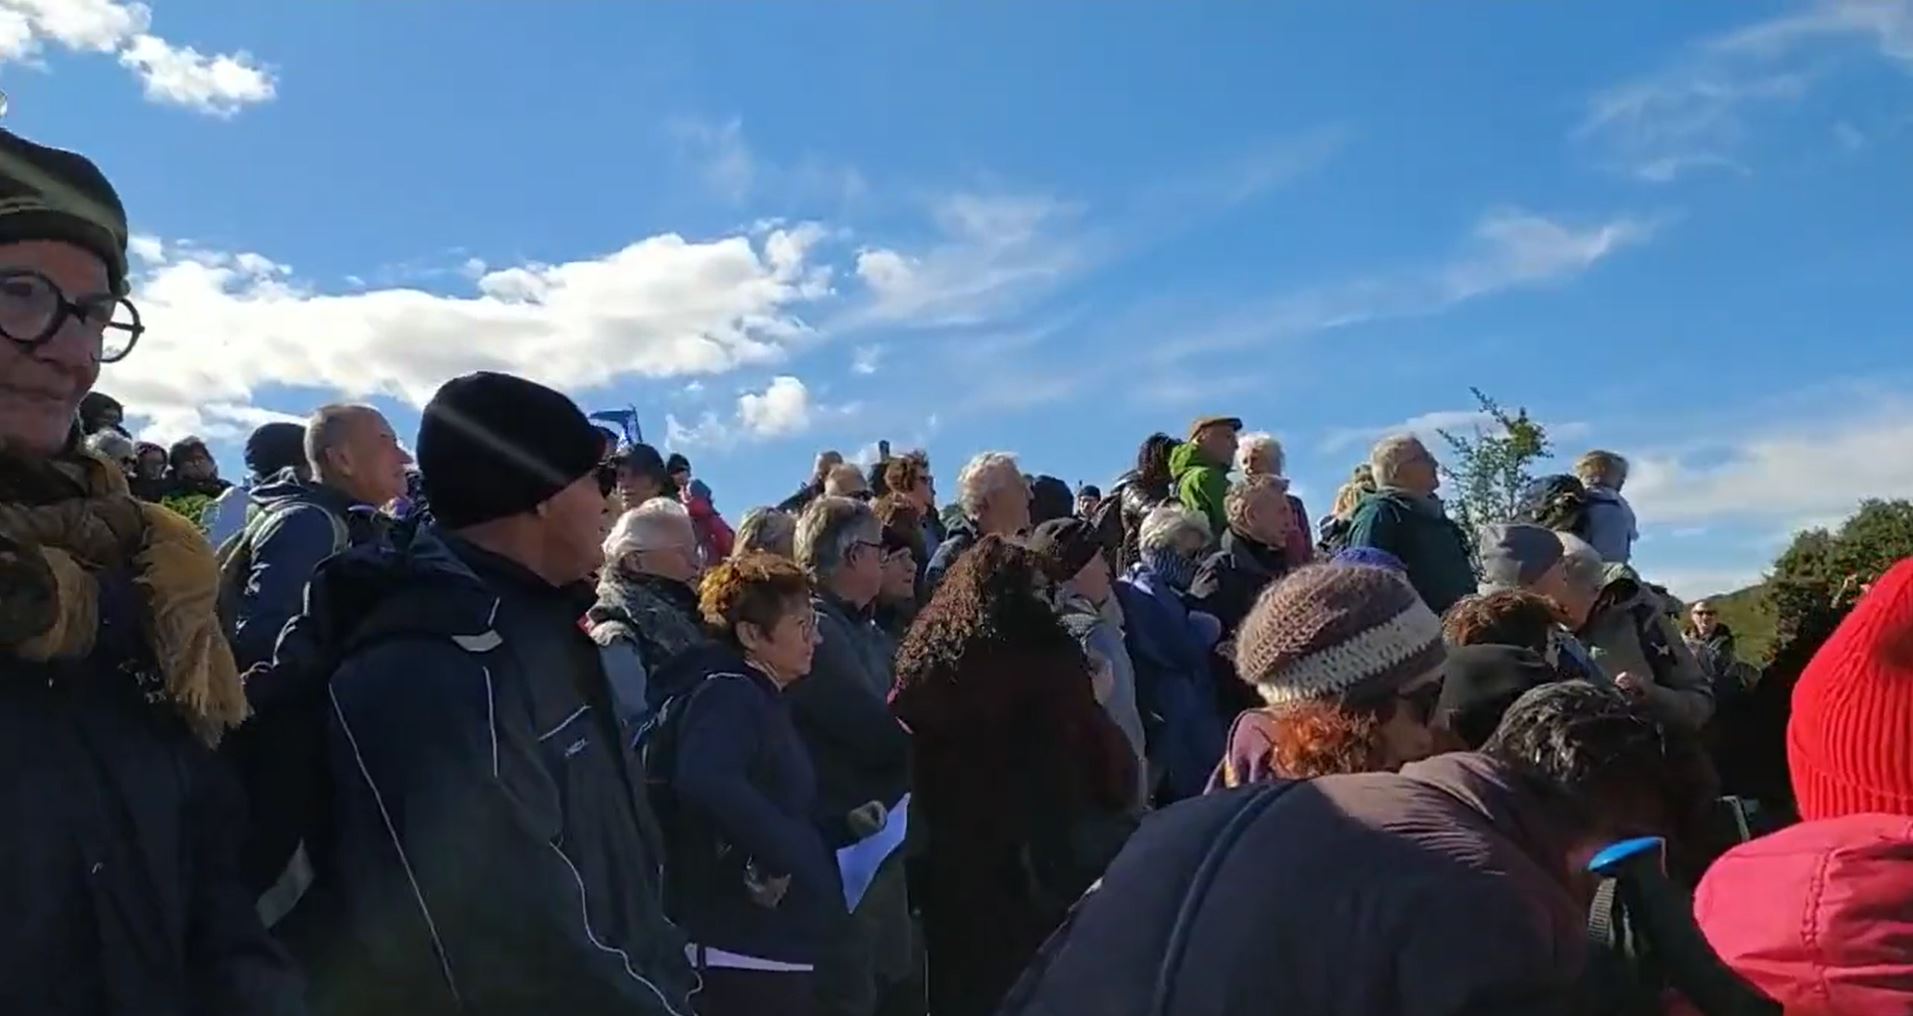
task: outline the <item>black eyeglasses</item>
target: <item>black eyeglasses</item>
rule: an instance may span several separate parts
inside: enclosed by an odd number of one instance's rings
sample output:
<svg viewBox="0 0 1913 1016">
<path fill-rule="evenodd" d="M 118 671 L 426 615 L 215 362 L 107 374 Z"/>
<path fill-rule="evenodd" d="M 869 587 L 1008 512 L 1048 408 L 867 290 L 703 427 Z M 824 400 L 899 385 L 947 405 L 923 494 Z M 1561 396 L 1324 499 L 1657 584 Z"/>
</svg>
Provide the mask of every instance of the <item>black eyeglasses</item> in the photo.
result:
<svg viewBox="0 0 1913 1016">
<path fill-rule="evenodd" d="M 77 301 L 70 299 L 50 278 L 32 269 L 0 269 L 0 335 L 29 350 L 38 349 L 56 336 L 69 320 L 77 320 L 99 343 L 97 358 L 99 363 L 115 363 L 127 357 L 145 331 L 137 309 L 129 300 L 109 294 L 99 294 Z"/>
</svg>

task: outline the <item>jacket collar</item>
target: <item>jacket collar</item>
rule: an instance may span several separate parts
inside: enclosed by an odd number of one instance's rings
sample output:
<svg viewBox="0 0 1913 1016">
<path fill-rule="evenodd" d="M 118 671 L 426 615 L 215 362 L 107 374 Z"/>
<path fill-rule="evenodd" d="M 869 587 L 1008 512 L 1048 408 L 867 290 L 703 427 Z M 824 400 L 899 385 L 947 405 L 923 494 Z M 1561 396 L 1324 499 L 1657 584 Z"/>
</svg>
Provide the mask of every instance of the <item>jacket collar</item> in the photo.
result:
<svg viewBox="0 0 1913 1016">
<path fill-rule="evenodd" d="M 1282 549 L 1264 544 L 1231 528 L 1224 532 L 1221 542 L 1222 550 L 1233 555 L 1239 560 L 1244 560 L 1264 573 L 1272 574 L 1283 569 L 1287 561 Z"/>
<path fill-rule="evenodd" d="M 1572 885 L 1568 864 L 1570 837 L 1546 798 L 1500 762 L 1478 753 L 1449 753 L 1403 767 L 1400 775 L 1443 791 L 1482 815 L 1486 822 L 1544 869 L 1567 891 Z"/>
</svg>

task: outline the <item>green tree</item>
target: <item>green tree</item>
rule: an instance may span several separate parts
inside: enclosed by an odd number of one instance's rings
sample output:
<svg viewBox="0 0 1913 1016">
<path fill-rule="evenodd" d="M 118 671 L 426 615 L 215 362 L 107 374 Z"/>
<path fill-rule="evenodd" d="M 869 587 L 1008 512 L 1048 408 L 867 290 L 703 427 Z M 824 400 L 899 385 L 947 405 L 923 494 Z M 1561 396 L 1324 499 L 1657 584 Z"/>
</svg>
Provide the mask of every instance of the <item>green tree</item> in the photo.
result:
<svg viewBox="0 0 1913 1016">
<path fill-rule="evenodd" d="M 1530 418 L 1525 407 L 1510 412 L 1476 387 L 1470 389 L 1482 412 L 1490 419 L 1487 425 L 1476 424 L 1472 438 L 1439 431 L 1451 452 L 1441 470 L 1451 491 L 1447 500 L 1452 516 L 1473 539 L 1482 525 L 1512 520 L 1522 495 L 1534 478 L 1530 467 L 1552 453 L 1544 426 Z"/>
<path fill-rule="evenodd" d="M 1898 560 L 1913 556 L 1913 502 L 1902 500 L 1868 500 L 1834 532 L 1820 527 L 1800 532 L 1777 560 L 1765 588 L 1779 643 L 1789 642 L 1804 631 L 1824 627 L 1830 613 L 1837 614 Z"/>
</svg>

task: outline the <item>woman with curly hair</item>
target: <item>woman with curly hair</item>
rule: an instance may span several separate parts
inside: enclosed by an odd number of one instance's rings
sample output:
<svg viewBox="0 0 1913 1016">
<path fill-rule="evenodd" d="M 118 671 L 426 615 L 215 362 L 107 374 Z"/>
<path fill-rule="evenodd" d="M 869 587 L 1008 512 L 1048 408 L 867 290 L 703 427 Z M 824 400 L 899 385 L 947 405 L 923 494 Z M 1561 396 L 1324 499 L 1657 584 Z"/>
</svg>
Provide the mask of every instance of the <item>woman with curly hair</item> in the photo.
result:
<svg viewBox="0 0 1913 1016">
<path fill-rule="evenodd" d="M 703 581 L 699 602 L 702 620 L 718 642 L 685 653 L 663 668 L 657 679 L 670 697 L 652 743 L 669 746 L 648 777 L 669 785 L 658 807 L 670 842 L 666 909 L 690 937 L 693 962 L 704 983 L 696 1005 L 704 1016 L 811 1013 L 818 948 L 847 917 L 837 868 L 815 817 L 819 792 L 815 774 L 784 693 L 809 673 L 817 632 L 808 579 L 793 561 L 755 552 L 722 562 Z"/>
<path fill-rule="evenodd" d="M 1310 778 L 1335 774 L 1392 771 L 1435 752 L 1432 722 L 1440 695 L 1445 656 L 1440 623 L 1404 578 L 1379 568 L 1314 566 L 1293 573 L 1264 594 L 1241 627 L 1236 645 L 1237 674 L 1256 688 L 1268 705 L 1239 715 L 1230 733 L 1228 752 L 1211 786 L 1232 787 L 1259 780 Z"/>
<path fill-rule="evenodd" d="M 927 844 L 921 869 L 931 1011 L 941 1016 L 989 1014 L 1039 947 L 1117 851 L 1131 826 L 1125 811 L 1135 792 L 1135 762 L 1122 735 L 1095 700 L 1088 661 L 1046 601 L 1041 567 L 1028 549 L 990 535 L 961 557 L 910 630 L 899 652 L 893 709 L 911 730 L 915 749 L 913 831 Z"/>
</svg>

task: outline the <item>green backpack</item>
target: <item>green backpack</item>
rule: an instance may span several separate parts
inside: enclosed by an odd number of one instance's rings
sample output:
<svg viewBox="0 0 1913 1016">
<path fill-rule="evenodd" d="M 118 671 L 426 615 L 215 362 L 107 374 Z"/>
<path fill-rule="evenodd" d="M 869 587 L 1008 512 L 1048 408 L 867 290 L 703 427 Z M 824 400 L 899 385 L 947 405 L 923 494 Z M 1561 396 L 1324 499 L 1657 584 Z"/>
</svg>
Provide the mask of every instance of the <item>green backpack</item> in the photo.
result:
<svg viewBox="0 0 1913 1016">
<path fill-rule="evenodd" d="M 220 578 L 217 611 L 222 629 L 230 643 L 236 635 L 239 608 L 250 579 L 254 545 L 270 523 L 283 513 L 301 507 L 312 507 L 323 513 L 331 525 L 333 537 L 331 555 L 343 552 L 351 544 L 346 519 L 324 506 L 307 502 L 279 503 L 254 513 L 241 531 L 228 539 L 216 552 Z"/>
</svg>

